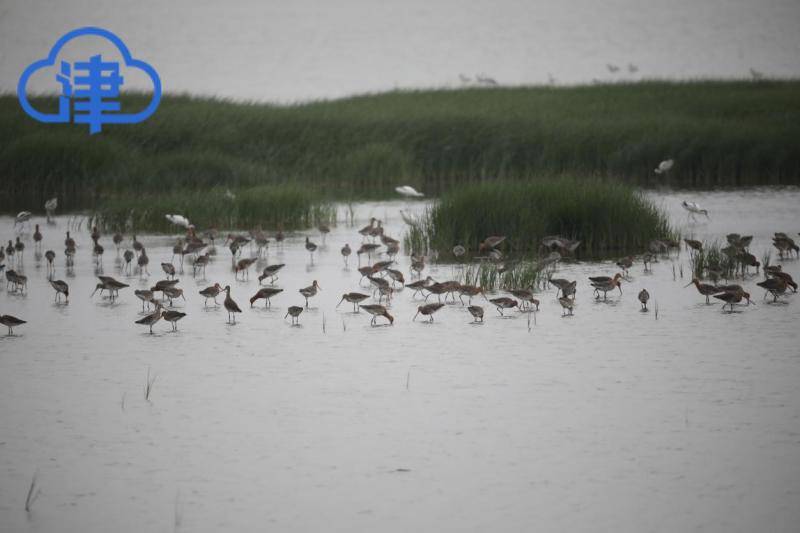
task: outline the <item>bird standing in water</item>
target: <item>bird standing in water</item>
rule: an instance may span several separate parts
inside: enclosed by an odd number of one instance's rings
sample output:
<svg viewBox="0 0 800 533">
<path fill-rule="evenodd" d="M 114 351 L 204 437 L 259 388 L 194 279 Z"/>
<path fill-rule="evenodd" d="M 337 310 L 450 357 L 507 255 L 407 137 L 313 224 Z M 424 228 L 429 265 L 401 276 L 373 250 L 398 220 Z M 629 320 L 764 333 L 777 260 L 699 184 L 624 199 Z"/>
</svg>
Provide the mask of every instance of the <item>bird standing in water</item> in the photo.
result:
<svg viewBox="0 0 800 533">
<path fill-rule="evenodd" d="M 308 299 L 316 295 L 318 291 L 321 291 L 321 288 L 316 280 L 314 280 L 311 286 L 306 287 L 299 290 L 300 294 L 304 296 L 306 303 L 306 309 L 309 305 Z"/>
<path fill-rule="evenodd" d="M 149 327 L 149 333 L 153 334 L 152 328 L 154 324 L 158 322 L 162 317 L 162 307 L 160 303 L 156 303 L 154 311 L 150 314 L 140 319 L 135 321 L 136 324 L 145 325 Z"/>
<path fill-rule="evenodd" d="M 346 268 L 348 265 L 349 256 L 351 255 L 352 251 L 349 245 L 350 244 L 345 244 L 341 249 L 341 255 L 343 256 L 343 260 L 344 262 Z"/>
<path fill-rule="evenodd" d="M 227 293 L 224 302 L 224 306 L 228 313 L 228 323 L 235 324 L 235 314 L 242 312 L 236 302 L 231 298 L 230 293 L 230 286 L 226 286 L 223 290 Z"/>
<path fill-rule="evenodd" d="M 363 301 L 369 298 L 369 296 L 361 293 L 353 292 L 343 294 L 342 298 L 336 307 L 338 308 L 340 304 L 344 301 L 349 302 L 353 304 L 354 313 L 358 313 L 358 304 Z"/>
<path fill-rule="evenodd" d="M 13 335 L 13 327 L 17 327 L 26 323 L 26 321 L 18 318 L 11 315 L 0 315 L 0 323 L 4 326 L 8 327 L 8 335 L 11 336 Z"/>
<path fill-rule="evenodd" d="M 299 306 L 290 306 L 287 310 L 287 312 L 284 318 L 291 316 L 291 322 L 294 326 L 295 323 L 299 325 L 299 316 L 303 311 L 304 308 Z"/>
<path fill-rule="evenodd" d="M 58 302 L 62 293 L 65 297 L 66 304 L 69 302 L 69 287 L 67 283 L 61 280 L 57 280 L 55 281 L 50 281 L 51 285 L 56 292 L 55 297 L 55 301 Z"/>
<path fill-rule="evenodd" d="M 172 331 L 177 331 L 177 322 L 187 315 L 182 312 L 171 310 L 167 310 L 162 312 L 162 318 L 168 322 L 172 323 Z"/>
<path fill-rule="evenodd" d="M 379 316 L 382 316 L 388 319 L 390 325 L 393 325 L 394 317 L 388 313 L 387 308 L 381 305 L 374 304 L 370 305 L 361 305 L 360 307 L 366 311 L 373 316 L 371 323 L 372 327 L 376 325 L 376 321 Z"/>
<path fill-rule="evenodd" d="M 648 303 L 650 297 L 649 293 L 646 289 L 642 289 L 639 293 L 638 295 L 638 299 L 642 305 L 642 311 L 647 311 L 647 301 Z"/>
<path fill-rule="evenodd" d="M 420 313 L 424 316 L 430 316 L 429 321 L 432 322 L 434 321 L 434 314 L 442 308 L 446 304 L 440 303 L 433 303 L 419 306 L 417 312 L 412 320 L 413 322 Z"/>
</svg>

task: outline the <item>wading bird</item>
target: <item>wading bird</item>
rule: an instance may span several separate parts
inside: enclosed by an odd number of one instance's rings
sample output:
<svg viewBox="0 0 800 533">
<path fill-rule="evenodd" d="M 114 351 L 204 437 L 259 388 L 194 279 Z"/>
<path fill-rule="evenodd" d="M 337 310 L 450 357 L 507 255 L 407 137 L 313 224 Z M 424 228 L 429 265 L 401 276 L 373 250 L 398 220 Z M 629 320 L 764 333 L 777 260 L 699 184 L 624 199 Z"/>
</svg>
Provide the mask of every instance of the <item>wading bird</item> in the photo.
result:
<svg viewBox="0 0 800 533">
<path fill-rule="evenodd" d="M 273 264 L 265 267 L 262 274 L 258 276 L 259 283 L 260 285 L 265 278 L 270 278 L 269 284 L 272 284 L 277 278 L 277 272 L 281 270 L 286 264 Z"/>
<path fill-rule="evenodd" d="M 424 316 L 430 316 L 429 321 L 432 322 L 434 321 L 434 314 L 442 308 L 446 304 L 440 303 L 433 303 L 419 306 L 417 312 L 412 320 L 413 322 L 420 313 Z"/>
<path fill-rule="evenodd" d="M 13 327 L 17 327 L 26 323 L 26 321 L 18 318 L 11 315 L 0 315 L 0 324 L 8 328 L 8 336 L 13 336 Z"/>
<path fill-rule="evenodd" d="M 213 286 L 209 286 L 199 291 L 199 294 L 205 298 L 204 307 L 207 306 L 207 300 L 210 298 L 214 300 L 215 307 L 219 305 L 216 298 L 223 290 L 219 283 L 215 283 Z"/>
<path fill-rule="evenodd" d="M 144 325 L 149 327 L 149 333 L 153 334 L 152 328 L 162 317 L 162 307 L 160 303 L 156 303 L 155 308 L 153 312 L 135 321 L 136 324 Z"/>
<path fill-rule="evenodd" d="M 648 303 L 650 297 L 649 293 L 646 289 L 642 289 L 639 293 L 638 295 L 638 299 L 642 305 L 642 309 L 643 311 L 647 311 L 647 301 Z"/>
<path fill-rule="evenodd" d="M 66 304 L 69 302 L 69 287 L 67 283 L 62 280 L 57 280 L 53 281 L 50 281 L 50 284 L 56 292 L 55 295 L 55 301 L 58 302 L 62 294 L 64 295 Z"/>
<path fill-rule="evenodd" d="M 224 302 L 224 306 L 228 313 L 228 323 L 235 324 L 235 314 L 242 312 L 236 302 L 231 298 L 230 293 L 230 286 L 226 286 L 223 290 L 227 293 Z"/>
<path fill-rule="evenodd" d="M 299 315 L 303 312 L 304 308 L 299 306 L 290 306 L 287 310 L 287 312 L 284 318 L 291 316 L 291 324 L 299 324 Z"/>
<path fill-rule="evenodd" d="M 573 309 L 575 304 L 574 300 L 568 297 L 564 296 L 558 299 L 558 300 L 562 308 L 562 317 L 566 315 L 566 311 L 569 311 L 568 315 L 573 316 Z"/>
<path fill-rule="evenodd" d="M 413 187 L 406 185 L 402 186 L 395 187 L 396 192 L 405 197 L 424 197 L 424 194 L 416 190 Z"/>
<path fill-rule="evenodd" d="M 318 246 L 310 240 L 308 236 L 306 236 L 305 241 L 305 246 L 306 250 L 309 252 L 311 261 L 313 264 L 313 253 L 317 250 Z"/>
<path fill-rule="evenodd" d="M 255 302 L 260 299 L 265 299 L 265 308 L 270 307 L 271 303 L 270 299 L 274 296 L 283 291 L 283 288 L 266 287 L 258 290 L 255 295 L 250 298 L 251 308 Z"/>
<path fill-rule="evenodd" d="M 681 205 L 688 213 L 687 218 L 691 218 L 692 220 L 696 220 L 696 215 L 703 215 L 710 219 L 709 215 L 707 210 L 702 208 L 699 204 L 695 203 L 696 202 L 683 201 Z"/>
<path fill-rule="evenodd" d="M 657 174 L 667 174 L 671 170 L 674 165 L 674 159 L 666 159 L 668 160 L 661 161 L 654 171 Z"/>
<path fill-rule="evenodd" d="M 710 305 L 710 296 L 717 293 L 721 292 L 719 288 L 713 285 L 701 283 L 697 278 L 693 278 L 691 282 L 684 286 L 684 288 L 688 287 L 694 284 L 700 294 L 706 297 L 706 303 Z"/>
<path fill-rule="evenodd" d="M 306 304 L 306 308 L 308 308 L 309 304 L 308 300 L 310 297 L 314 297 L 321 288 L 316 280 L 309 286 L 298 290 L 302 296 L 304 296 Z"/>
<path fill-rule="evenodd" d="M 162 314 L 162 318 L 166 321 L 171 323 L 172 327 L 172 331 L 177 331 L 177 322 L 187 315 L 182 312 L 171 310 L 165 310 Z"/>
<path fill-rule="evenodd" d="M 349 293 L 345 293 L 336 307 L 338 308 L 340 304 L 344 301 L 346 301 L 353 304 L 354 313 L 358 313 L 358 304 L 363 301 L 369 298 L 369 296 L 361 293 L 355 292 L 351 292 Z"/>
<path fill-rule="evenodd" d="M 507 297 L 501 297 L 488 300 L 494 305 L 495 305 L 500 315 L 504 316 L 503 310 L 512 308 L 516 307 L 519 308 L 519 303 L 515 299 Z"/>
<path fill-rule="evenodd" d="M 778 297 L 784 294 L 787 288 L 787 283 L 783 279 L 774 277 L 757 283 L 757 285 L 766 290 L 764 298 L 766 298 L 766 294 L 772 294 L 773 298 L 773 302 L 777 302 Z"/>
<path fill-rule="evenodd" d="M 471 305 L 467 308 L 469 312 L 473 317 L 473 322 L 483 322 L 484 311 L 483 307 L 475 305 Z"/>
<path fill-rule="evenodd" d="M 750 306 L 751 301 L 750 300 L 750 294 L 742 290 L 738 290 L 736 291 L 726 291 L 720 294 L 712 295 L 716 298 L 723 301 L 722 310 L 724 311 L 725 306 L 728 305 L 730 306 L 730 311 L 733 312 L 733 308 L 734 304 L 739 303 L 744 297 Z"/>
<path fill-rule="evenodd" d="M 394 320 L 394 318 L 387 310 L 384 306 L 376 304 L 369 305 L 361 305 L 360 307 L 372 315 L 371 325 L 373 326 L 377 325 L 376 321 L 379 316 L 382 316 L 389 320 L 389 324 L 392 325 Z"/>
<path fill-rule="evenodd" d="M 350 256 L 352 252 L 352 251 L 349 245 L 350 244 L 345 244 L 341 249 L 341 255 L 342 255 L 345 266 L 346 268 L 348 265 L 349 256 Z"/>
<path fill-rule="evenodd" d="M 138 290 L 134 290 L 134 295 L 142 301 L 142 311 L 145 312 L 145 305 L 148 305 L 154 301 L 154 296 L 152 291 L 144 289 L 142 290 L 136 289 Z"/>
</svg>

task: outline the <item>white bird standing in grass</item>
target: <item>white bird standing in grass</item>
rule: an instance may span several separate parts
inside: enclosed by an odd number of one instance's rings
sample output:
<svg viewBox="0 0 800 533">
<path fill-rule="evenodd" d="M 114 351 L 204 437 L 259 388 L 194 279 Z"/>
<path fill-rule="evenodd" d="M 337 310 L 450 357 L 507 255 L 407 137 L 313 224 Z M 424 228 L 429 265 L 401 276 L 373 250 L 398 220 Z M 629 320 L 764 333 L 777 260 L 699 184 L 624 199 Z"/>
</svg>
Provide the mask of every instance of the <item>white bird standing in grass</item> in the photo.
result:
<svg viewBox="0 0 800 533">
<path fill-rule="evenodd" d="M 397 192 L 403 196 L 408 197 L 423 197 L 424 195 L 423 193 L 419 192 L 412 187 L 407 185 L 399 186 L 395 188 L 396 192 Z"/>
<path fill-rule="evenodd" d="M 165 216 L 167 220 L 176 225 L 186 228 L 190 227 L 190 221 L 185 217 L 181 215 L 166 214 Z"/>
<path fill-rule="evenodd" d="M 667 174 L 671 169 L 674 165 L 674 159 L 666 159 L 668 160 L 661 161 L 658 166 L 653 170 L 657 174 Z"/>
</svg>

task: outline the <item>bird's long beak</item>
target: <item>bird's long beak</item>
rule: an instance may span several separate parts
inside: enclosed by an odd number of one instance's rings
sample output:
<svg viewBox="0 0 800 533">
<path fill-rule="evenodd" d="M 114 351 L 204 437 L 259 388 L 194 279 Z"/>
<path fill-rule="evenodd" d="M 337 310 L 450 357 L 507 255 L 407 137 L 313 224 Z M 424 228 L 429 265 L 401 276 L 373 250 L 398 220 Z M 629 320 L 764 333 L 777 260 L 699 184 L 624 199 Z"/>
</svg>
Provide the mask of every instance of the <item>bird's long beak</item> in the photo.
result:
<svg viewBox="0 0 800 533">
<path fill-rule="evenodd" d="M 412 319 L 412 321 L 416 321 L 415 320 L 419 313 L 419 310 Z"/>
<path fill-rule="evenodd" d="M 96 293 L 97 289 L 98 291 L 97 286 L 94 291 L 91 293 L 90 298 L 94 296 L 93 295 Z"/>
<path fill-rule="evenodd" d="M 344 299 L 343 297 L 337 305 L 336 308 L 338 308 L 340 304 L 344 301 Z"/>
<path fill-rule="evenodd" d="M 693 281 L 691 282 L 690 282 L 686 285 L 682 288 L 690 287 L 688 286 L 692 285 Z"/>
</svg>

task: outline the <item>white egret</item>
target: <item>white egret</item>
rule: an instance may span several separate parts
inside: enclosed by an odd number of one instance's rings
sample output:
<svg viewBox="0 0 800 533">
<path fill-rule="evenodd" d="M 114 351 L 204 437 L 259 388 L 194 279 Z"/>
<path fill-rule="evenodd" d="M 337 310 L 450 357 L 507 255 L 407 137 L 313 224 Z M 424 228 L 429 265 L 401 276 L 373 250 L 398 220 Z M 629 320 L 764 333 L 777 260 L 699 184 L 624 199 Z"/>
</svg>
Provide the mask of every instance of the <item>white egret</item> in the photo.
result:
<svg viewBox="0 0 800 533">
<path fill-rule="evenodd" d="M 661 161 L 658 166 L 658 167 L 653 170 L 657 174 L 665 174 L 669 172 L 674 165 L 674 159 L 666 159 L 668 160 Z"/>
<path fill-rule="evenodd" d="M 397 192 L 403 196 L 410 197 L 423 197 L 424 194 L 416 190 L 413 187 L 406 185 L 402 186 L 395 187 L 396 192 Z"/>
</svg>

